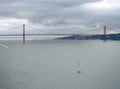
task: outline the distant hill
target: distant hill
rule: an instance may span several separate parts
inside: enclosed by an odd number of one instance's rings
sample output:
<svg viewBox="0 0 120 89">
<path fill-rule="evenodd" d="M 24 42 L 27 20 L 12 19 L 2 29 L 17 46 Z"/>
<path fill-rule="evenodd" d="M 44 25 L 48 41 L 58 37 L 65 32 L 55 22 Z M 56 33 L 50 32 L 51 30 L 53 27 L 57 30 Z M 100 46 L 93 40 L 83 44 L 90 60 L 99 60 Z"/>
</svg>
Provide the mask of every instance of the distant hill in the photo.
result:
<svg viewBox="0 0 120 89">
<path fill-rule="evenodd" d="M 82 35 L 73 35 L 71 36 L 58 38 L 56 39 L 65 40 L 104 40 L 104 35 L 84 35 L 86 36 Z M 106 40 L 120 40 L 120 33 L 116 34 L 110 34 L 106 35 Z"/>
</svg>

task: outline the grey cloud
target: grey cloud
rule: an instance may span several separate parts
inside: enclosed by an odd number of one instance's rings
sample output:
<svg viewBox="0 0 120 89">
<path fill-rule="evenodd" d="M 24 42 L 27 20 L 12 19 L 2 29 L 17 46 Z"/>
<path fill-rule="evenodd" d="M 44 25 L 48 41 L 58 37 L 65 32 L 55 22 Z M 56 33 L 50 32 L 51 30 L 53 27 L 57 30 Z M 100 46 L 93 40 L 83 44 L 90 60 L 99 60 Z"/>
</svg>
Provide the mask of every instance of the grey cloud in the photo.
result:
<svg viewBox="0 0 120 89">
<path fill-rule="evenodd" d="M 57 29 L 56 27 L 63 26 L 64 29 L 70 29 L 70 27 L 68 28 L 67 26 L 74 26 L 83 25 L 87 28 L 96 28 L 96 23 L 102 23 L 102 25 L 105 24 L 112 25 L 116 28 L 118 28 L 120 27 L 118 23 L 120 23 L 119 16 L 119 15 L 117 12 L 116 14 L 107 13 L 100 14 L 95 12 L 91 12 L 87 11 L 80 6 L 86 3 L 93 2 L 97 2 L 102 0 L 0 0 L 1 1 L 0 6 L 0 17 L 10 17 L 20 19 L 26 19 L 30 21 L 32 23 L 38 23 L 42 24 L 47 27 L 53 27 L 52 29 L 55 27 L 55 29 Z M 112 15 L 110 16 L 109 14 L 110 14 Z M 73 27 L 72 29 L 74 29 Z M 76 28 L 77 30 L 77 27 Z"/>
<path fill-rule="evenodd" d="M 98 22 L 103 24 L 100 25 L 104 26 L 102 25 L 107 25 L 108 29 L 113 29 L 111 30 L 120 29 L 120 23 L 119 25 L 120 21 L 120 14 L 119 14 L 116 12 L 112 12 L 104 14 L 105 13 L 101 14 L 96 14 L 93 12 L 92 14 L 92 12 L 88 14 L 91 16 L 85 15 L 84 17 L 84 21 L 86 19 L 88 23 L 89 21 L 89 24 L 92 23 Z"/>
<path fill-rule="evenodd" d="M 33 17 L 39 17 L 39 15 L 49 16 L 54 14 L 52 13 L 56 14 L 60 11 L 64 10 L 64 8 L 75 6 L 86 2 L 90 2 L 92 0 L 69 0 L 71 1 L 67 0 L 26 0 L 22 1 L 22 0 L 21 1 L 15 0 L 2 0 L 0 5 L 1 9 L 0 12 L 1 10 L 0 16 L 7 16 L 9 17 L 10 16 L 18 18 L 17 17 L 25 18 L 30 19 L 26 17 L 28 16 L 29 17 L 29 13 L 33 13 Z M 24 12 L 28 13 L 28 15 L 26 16 L 22 16 L 22 12 Z M 18 13 L 21 12 L 21 14 Z M 98 0 L 93 0 L 96 1 Z M 32 18 L 31 15 L 30 17 Z M 62 12 L 61 13 L 62 15 Z"/>
</svg>

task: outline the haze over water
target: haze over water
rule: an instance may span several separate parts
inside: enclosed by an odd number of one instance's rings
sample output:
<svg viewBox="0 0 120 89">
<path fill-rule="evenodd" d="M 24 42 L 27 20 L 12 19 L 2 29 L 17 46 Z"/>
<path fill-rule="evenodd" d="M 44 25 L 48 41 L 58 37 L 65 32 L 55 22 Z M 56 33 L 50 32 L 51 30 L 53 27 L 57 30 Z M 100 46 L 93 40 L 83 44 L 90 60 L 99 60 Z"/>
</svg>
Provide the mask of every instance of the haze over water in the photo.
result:
<svg viewBox="0 0 120 89">
<path fill-rule="evenodd" d="M 73 40 L 45 40 L 39 41 L 35 40 L 37 41 L 28 41 L 24 44 L 20 41 L 0 41 L 0 89 L 120 89 L 120 58 L 120 54 L 119 56 L 120 50 L 120 42 L 118 41 L 108 41 L 106 42 L 93 40 L 89 41 Z M 77 69 L 81 69 L 81 73 L 77 73 Z M 77 65 L 78 63 L 79 61 L 79 66 Z"/>
</svg>

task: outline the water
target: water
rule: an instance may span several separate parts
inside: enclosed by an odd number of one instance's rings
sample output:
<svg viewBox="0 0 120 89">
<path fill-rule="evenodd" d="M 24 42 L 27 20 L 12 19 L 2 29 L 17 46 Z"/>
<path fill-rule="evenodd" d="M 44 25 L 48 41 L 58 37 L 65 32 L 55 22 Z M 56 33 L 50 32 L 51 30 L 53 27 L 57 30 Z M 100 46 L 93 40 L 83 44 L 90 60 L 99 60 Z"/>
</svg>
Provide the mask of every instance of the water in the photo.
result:
<svg viewBox="0 0 120 89">
<path fill-rule="evenodd" d="M 101 41 L 84 41 L 74 40 L 76 41 L 70 40 L 48 40 L 36 41 L 38 40 L 34 41 L 27 41 L 26 44 L 22 44 L 22 41 L 0 41 L 0 89 L 120 89 L 120 58 L 120 41 L 109 41 L 105 42 Z M 81 73 L 77 73 L 78 68 L 79 70 L 80 68 Z M 78 66 L 78 61 L 79 63 L 79 69 Z"/>
</svg>

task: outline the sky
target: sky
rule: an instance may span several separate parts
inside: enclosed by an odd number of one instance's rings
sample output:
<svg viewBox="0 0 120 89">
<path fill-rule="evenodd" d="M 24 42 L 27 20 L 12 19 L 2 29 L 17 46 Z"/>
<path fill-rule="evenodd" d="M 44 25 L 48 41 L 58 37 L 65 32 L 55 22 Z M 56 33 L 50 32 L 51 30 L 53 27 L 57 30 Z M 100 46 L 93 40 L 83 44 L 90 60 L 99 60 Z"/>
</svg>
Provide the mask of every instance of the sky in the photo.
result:
<svg viewBox="0 0 120 89">
<path fill-rule="evenodd" d="M 26 31 L 29 33 L 83 33 L 98 32 L 103 31 L 103 26 L 106 25 L 107 27 L 107 31 L 112 32 L 120 32 L 120 0 L 0 0 L 0 34 L 13 33 L 21 33 L 22 31 L 22 24 L 26 24 Z"/>
</svg>

